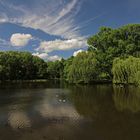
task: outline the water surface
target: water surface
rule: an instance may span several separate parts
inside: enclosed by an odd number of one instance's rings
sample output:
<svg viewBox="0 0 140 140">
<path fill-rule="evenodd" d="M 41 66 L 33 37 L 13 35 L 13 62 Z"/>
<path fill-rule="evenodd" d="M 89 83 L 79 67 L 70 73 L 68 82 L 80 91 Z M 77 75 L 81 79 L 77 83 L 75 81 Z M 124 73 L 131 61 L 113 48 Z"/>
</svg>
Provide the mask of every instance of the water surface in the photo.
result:
<svg viewBox="0 0 140 140">
<path fill-rule="evenodd" d="M 1 84 L 0 87 L 0 140 L 44 140 L 42 139 L 51 140 L 133 140 L 140 140 L 140 89 L 132 86 L 128 87 L 124 87 L 107 85 L 73 86 L 55 83 L 47 83 L 31 83 L 9 84 Z"/>
</svg>

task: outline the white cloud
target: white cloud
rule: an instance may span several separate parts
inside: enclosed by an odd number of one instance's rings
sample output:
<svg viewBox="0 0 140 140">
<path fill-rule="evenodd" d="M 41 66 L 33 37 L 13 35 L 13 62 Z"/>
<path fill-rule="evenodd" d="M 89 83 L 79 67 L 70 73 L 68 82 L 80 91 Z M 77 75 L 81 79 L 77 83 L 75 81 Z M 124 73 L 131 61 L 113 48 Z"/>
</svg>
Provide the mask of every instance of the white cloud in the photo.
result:
<svg viewBox="0 0 140 140">
<path fill-rule="evenodd" d="M 31 54 L 34 56 L 37 56 L 41 58 L 42 59 L 46 60 L 48 58 L 48 54 L 46 53 L 40 53 L 39 52 Z"/>
<path fill-rule="evenodd" d="M 72 0 L 68 2 L 64 2 L 63 0 L 59 0 L 57 3 L 56 0 L 53 0 L 49 1 L 43 0 L 38 1 L 34 0 L 37 2 L 34 2 L 32 7 L 28 7 L 28 5 L 14 5 L 11 3 L 5 1 L 1 1 L 0 3 L 5 9 L 5 11 L 0 11 L 0 22 L 9 22 L 19 24 L 23 26 L 29 27 L 37 29 L 40 29 L 46 32 L 47 33 L 54 35 L 58 35 L 67 39 L 69 39 L 81 36 L 79 32 L 79 31 L 74 30 L 76 26 L 75 23 L 75 15 L 80 11 L 81 5 L 82 2 L 80 2 L 77 0 Z"/>
<path fill-rule="evenodd" d="M 56 55 L 53 56 L 50 56 L 48 59 L 48 61 L 52 61 L 61 60 L 63 58 Z"/>
<path fill-rule="evenodd" d="M 33 38 L 31 34 L 25 34 L 15 33 L 14 35 L 13 33 L 10 39 L 11 45 L 13 46 L 22 47 L 27 45 L 32 38 Z"/>
<path fill-rule="evenodd" d="M 80 50 L 74 52 L 73 55 L 74 57 L 78 55 L 80 53 L 84 51 L 80 49 Z"/>
<path fill-rule="evenodd" d="M 36 52 L 38 53 L 34 53 L 31 55 L 37 56 L 42 59 L 49 61 L 53 61 L 60 60 L 63 58 L 61 57 L 56 55 L 52 56 L 50 56 L 46 53 L 42 53 Z"/>
<path fill-rule="evenodd" d="M 63 17 L 64 16 L 70 12 L 71 12 L 71 11 L 75 6 L 77 2 L 77 0 L 72 0 L 69 4 L 65 5 L 67 6 L 63 8 L 59 14 L 59 17 Z"/>
<path fill-rule="evenodd" d="M 82 48 L 87 46 L 86 41 L 85 39 L 71 39 L 69 40 L 59 40 L 49 41 L 45 41 L 41 42 L 39 48 L 36 49 L 36 51 L 49 53 L 53 51 L 60 50 L 69 50 L 73 49 Z"/>
</svg>

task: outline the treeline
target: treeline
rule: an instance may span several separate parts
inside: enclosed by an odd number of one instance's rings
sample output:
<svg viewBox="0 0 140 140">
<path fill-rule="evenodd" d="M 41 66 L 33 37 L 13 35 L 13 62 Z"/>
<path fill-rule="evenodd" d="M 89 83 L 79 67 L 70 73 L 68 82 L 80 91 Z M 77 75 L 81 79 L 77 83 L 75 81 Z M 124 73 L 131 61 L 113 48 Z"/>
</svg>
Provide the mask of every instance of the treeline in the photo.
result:
<svg viewBox="0 0 140 140">
<path fill-rule="evenodd" d="M 43 60 L 38 57 L 34 56 L 31 55 L 33 54 L 26 52 L 18 52 L 10 51 L 8 52 L 0 52 L 0 79 L 1 81 L 12 80 L 27 80 L 42 79 L 42 78 L 44 79 L 48 77 L 47 72 L 47 63 Z"/>
<path fill-rule="evenodd" d="M 89 46 L 88 50 L 84 52 L 79 53 L 76 57 L 71 57 L 67 59 L 63 59 L 60 61 L 50 62 L 46 62 L 36 56 L 32 56 L 30 53 L 24 52 L 0 52 L 0 80 L 20 80 L 43 79 L 61 79 L 65 80 L 70 83 L 89 83 L 99 81 L 112 81 L 115 83 L 122 83 L 129 84 L 127 83 L 136 84 L 140 84 L 140 24 L 130 24 L 117 29 L 114 29 L 106 27 L 102 27 L 98 33 L 90 37 L 87 42 Z"/>
<path fill-rule="evenodd" d="M 52 78 L 61 78 L 66 80 L 71 83 L 89 83 L 93 81 L 114 81 L 115 84 L 116 83 L 139 83 L 140 78 L 139 73 L 140 65 L 137 64 L 140 63 L 140 24 L 130 24 L 117 29 L 113 29 L 106 27 L 102 27 L 99 32 L 88 39 L 88 44 L 89 46 L 88 51 L 80 53 L 75 57 L 72 57 L 66 60 L 57 61 L 55 62 L 51 62 L 48 64 L 49 72 Z M 129 67 L 125 66 L 127 65 L 131 67 Z M 133 56 L 133 58 L 131 57 L 129 56 Z M 114 80 L 113 79 L 114 76 Z"/>
</svg>

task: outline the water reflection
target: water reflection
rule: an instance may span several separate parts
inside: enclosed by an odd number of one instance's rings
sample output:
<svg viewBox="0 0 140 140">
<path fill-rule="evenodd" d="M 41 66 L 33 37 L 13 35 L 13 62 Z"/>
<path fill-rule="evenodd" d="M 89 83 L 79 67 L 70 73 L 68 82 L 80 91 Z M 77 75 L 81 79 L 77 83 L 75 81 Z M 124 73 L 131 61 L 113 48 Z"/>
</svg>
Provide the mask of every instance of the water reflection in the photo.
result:
<svg viewBox="0 0 140 140">
<path fill-rule="evenodd" d="M 31 123 L 30 119 L 25 112 L 21 111 L 14 111 L 10 113 L 9 112 L 8 123 L 9 123 L 11 127 L 15 129 L 16 128 L 24 128 L 31 127 Z"/>
<path fill-rule="evenodd" d="M 122 92 L 122 89 L 114 88 L 112 86 L 108 85 L 104 86 L 105 85 L 102 85 L 98 86 L 81 86 L 73 88 L 72 89 L 73 93 L 71 95 L 72 100 L 79 114 L 83 116 L 83 117 L 87 119 L 90 118 L 91 120 L 90 125 L 93 127 L 89 128 L 93 131 L 95 137 L 99 140 L 133 140 L 131 139 L 139 140 L 140 138 L 140 134 L 137 132 L 140 132 L 140 125 L 139 98 L 140 94 L 138 89 L 134 87 L 129 89 L 130 95 Z M 134 111 L 138 113 L 136 115 Z M 126 108 L 130 110 L 125 110 Z M 120 90 L 120 92 L 117 91 Z"/>
<path fill-rule="evenodd" d="M 0 117 L 0 122 L 1 126 L 8 126 L 14 129 L 24 128 L 28 128 L 31 127 L 32 123 L 31 122 L 30 110 L 32 110 L 34 104 L 38 102 L 42 98 L 38 93 L 38 91 L 41 95 L 42 91 L 43 90 L 26 89 L 9 89 L 5 88 L 7 89 L 0 89 L 0 113 L 2 117 Z"/>
<path fill-rule="evenodd" d="M 112 87 L 114 88 L 114 93 L 113 97 L 115 104 L 116 108 L 120 111 L 124 111 L 127 110 L 135 113 L 140 111 L 140 89 L 133 86 L 125 87 L 116 86 Z"/>
<path fill-rule="evenodd" d="M 17 88 L 13 87 L 4 88 L 0 89 L 0 140 L 40 140 L 44 139 L 51 140 L 112 140 L 140 140 L 140 98 L 139 89 L 134 87 L 123 88 L 119 87 L 112 87 L 112 85 L 103 85 L 81 86 L 69 86 L 57 85 L 53 84 L 52 86 L 47 84 L 35 86 L 36 82 L 35 85 L 30 84 L 30 86 L 26 85 L 22 85 Z"/>
<path fill-rule="evenodd" d="M 84 116 L 85 117 L 94 118 L 94 119 L 102 117 L 103 113 L 104 113 L 104 115 L 109 113 L 112 108 L 112 103 L 113 105 L 111 98 L 111 94 L 108 94 L 112 92 L 112 88 L 109 84 L 108 86 L 83 86 L 73 87 L 72 90 L 71 96 L 72 100 L 74 103 L 76 110 L 77 108 L 78 113 Z"/>
<path fill-rule="evenodd" d="M 72 104 L 70 103 L 69 98 L 70 90 L 66 89 L 46 89 L 44 94 L 43 95 L 44 98 L 41 100 L 40 105 L 39 103 L 36 107 L 36 110 L 39 112 L 42 117 L 47 118 L 62 118 L 66 117 L 64 118 L 74 119 L 78 119 L 80 117 L 76 110 L 74 108 Z"/>
</svg>

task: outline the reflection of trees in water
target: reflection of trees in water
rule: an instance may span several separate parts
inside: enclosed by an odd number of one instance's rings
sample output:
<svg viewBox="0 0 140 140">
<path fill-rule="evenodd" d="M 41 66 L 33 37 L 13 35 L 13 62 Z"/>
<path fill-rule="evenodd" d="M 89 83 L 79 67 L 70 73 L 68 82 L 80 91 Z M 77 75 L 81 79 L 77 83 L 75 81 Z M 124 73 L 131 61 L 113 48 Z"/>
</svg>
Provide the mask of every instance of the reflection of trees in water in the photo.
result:
<svg viewBox="0 0 140 140">
<path fill-rule="evenodd" d="M 113 87 L 114 89 L 114 93 L 113 97 L 117 110 L 122 111 L 128 110 L 135 113 L 139 111 L 140 111 L 140 89 L 133 86 L 125 87 L 115 86 Z"/>
<path fill-rule="evenodd" d="M 140 127 L 140 113 L 136 113 L 124 111 L 119 111 L 119 109 L 115 107 L 118 102 L 123 101 L 121 95 L 119 99 L 117 94 L 117 99 L 115 99 L 116 93 L 123 93 L 121 88 L 117 89 L 113 95 L 113 90 L 112 86 L 108 85 L 96 85 L 92 86 L 68 86 L 67 88 L 68 90 L 57 88 L 38 89 L 22 90 L 9 91 L 11 101 L 6 103 L 0 103 L 1 105 L 0 109 L 4 108 L 8 105 L 10 111 L 9 123 L 10 126 L 5 128 L 6 132 L 11 130 L 11 135 L 17 133 L 17 131 L 12 131 L 10 127 L 14 128 L 25 128 L 29 127 L 26 132 L 23 132 L 20 139 L 24 140 L 28 140 L 32 139 L 37 140 L 43 139 L 42 135 L 49 139 L 58 139 L 59 136 L 67 140 L 83 140 L 87 139 L 112 140 L 140 140 L 140 135 L 138 130 Z M 131 89 L 131 93 L 133 90 L 133 93 L 137 91 L 135 97 L 139 97 L 138 90 L 136 89 Z M 28 130 L 32 130 L 29 135 Z M 12 137 L 16 140 L 20 138 Z M 1 114 L 3 113 L 3 110 L 0 110 Z M 23 129 L 17 129 L 22 132 Z M 129 99 L 132 98 L 130 95 Z M 17 105 L 16 107 L 12 105 Z M 1 134 L 1 127 L 0 132 Z M 120 92 L 117 91 L 120 90 Z M 62 101 L 65 100 L 65 102 Z"/>
<path fill-rule="evenodd" d="M 140 125 L 140 113 L 134 113 L 126 110 L 126 111 L 122 110 L 122 111 L 115 106 L 118 104 L 125 104 L 129 101 L 129 107 L 138 101 L 139 101 L 139 97 L 138 90 L 136 89 L 131 89 L 131 93 L 125 97 L 120 88 L 114 91 L 118 93 L 113 93 L 113 88 L 109 86 L 105 86 L 101 85 L 102 86 L 86 86 L 76 87 L 72 89 L 73 93 L 72 93 L 71 97 L 76 108 L 79 114 L 80 114 L 86 118 L 88 117 L 92 120 L 94 120 L 90 123 L 92 126 L 92 132 L 97 136 L 95 137 L 101 140 L 133 140 L 131 139 L 139 140 L 140 138 L 140 133 L 139 135 L 138 131 L 140 128 L 139 123 Z M 118 96 L 119 93 L 116 91 L 120 90 L 120 94 L 122 94 L 123 95 Z M 132 96 L 133 92 L 136 95 Z M 137 106 L 138 108 L 138 104 L 137 102 Z"/>
<path fill-rule="evenodd" d="M 139 88 L 137 88 L 133 86 L 126 87 L 116 86 L 112 86 L 114 87 L 107 85 L 101 85 L 99 86 L 84 86 L 72 87 L 72 91 L 71 96 L 73 102 L 75 106 L 75 107 L 79 113 L 80 114 L 84 116 L 94 118 L 106 116 L 110 116 L 114 114 L 112 113 L 128 113 L 130 110 L 132 114 L 140 111 L 140 95 Z"/>
<path fill-rule="evenodd" d="M 100 86 L 81 86 L 73 88 L 72 91 L 71 97 L 74 103 L 76 110 L 77 108 L 78 113 L 86 117 L 95 118 L 99 118 L 104 116 L 101 115 L 105 115 L 110 112 L 111 109 L 112 111 L 112 105 L 113 103 L 111 99 L 111 93 L 112 87 L 110 85 L 106 86 L 102 86 L 104 85 Z"/>
</svg>

